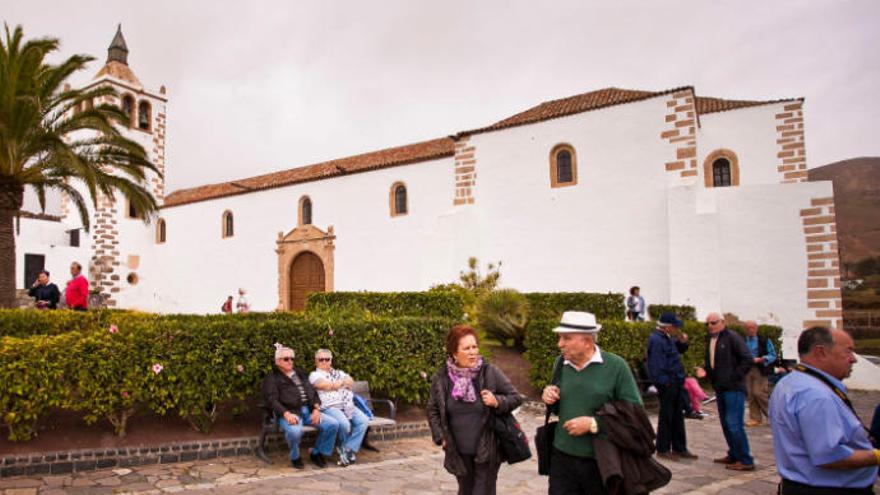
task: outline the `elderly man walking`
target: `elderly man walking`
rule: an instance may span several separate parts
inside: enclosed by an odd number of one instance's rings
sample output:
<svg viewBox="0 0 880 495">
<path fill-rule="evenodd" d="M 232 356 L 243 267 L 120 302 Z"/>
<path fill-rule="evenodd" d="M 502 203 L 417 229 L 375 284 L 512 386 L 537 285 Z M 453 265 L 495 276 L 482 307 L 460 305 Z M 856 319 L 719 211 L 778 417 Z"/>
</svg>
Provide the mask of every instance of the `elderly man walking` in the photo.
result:
<svg viewBox="0 0 880 495">
<path fill-rule="evenodd" d="M 682 327 L 683 323 L 673 312 L 664 312 L 658 320 L 656 330 L 649 336 L 647 348 L 647 362 L 649 375 L 652 383 L 657 388 L 660 404 L 656 444 L 657 456 L 673 460 L 684 459 L 697 459 L 696 455 L 687 450 L 684 414 L 681 404 L 686 393 L 684 388 L 685 372 L 680 355 L 688 350 L 687 334 L 682 333 L 678 339 L 673 336 L 674 329 Z"/>
<path fill-rule="evenodd" d="M 744 425 L 744 414 L 746 390 L 744 380 L 754 361 L 742 337 L 737 333 L 726 328 L 724 319 L 718 313 L 711 313 L 705 318 L 708 332 L 705 359 L 705 368 L 698 370 L 698 375 L 708 375 L 716 394 L 718 411 L 723 433 L 728 447 L 727 455 L 713 460 L 717 463 L 725 464 L 727 469 L 742 471 L 751 471 L 755 469 L 754 462 L 750 454 L 749 445 Z"/>
<path fill-rule="evenodd" d="M 641 399 L 637 386 L 627 363 L 621 357 L 606 351 L 601 351 L 596 342 L 596 335 L 601 328 L 593 314 L 582 312 L 565 312 L 561 322 L 553 331 L 558 334 L 558 346 L 561 351 L 563 360 L 559 385 L 549 385 L 543 389 L 542 400 L 558 412 L 559 425 L 556 429 L 550 466 L 549 495 L 587 494 L 591 495 L 607 493 L 597 464 L 594 438 L 602 432 L 602 426 L 595 417 L 595 412 L 608 402 L 623 401 L 641 405 Z"/>
<path fill-rule="evenodd" d="M 758 334 L 758 326 L 756 322 L 750 320 L 745 323 L 746 336 L 745 341 L 753 359 L 753 364 L 746 376 L 747 399 L 750 419 L 746 422 L 746 426 L 751 427 L 762 425 L 763 417 L 768 416 L 768 400 L 769 390 L 768 375 L 776 358 L 776 353 L 772 342 L 764 336 Z"/>
<path fill-rule="evenodd" d="M 783 495 L 830 495 L 873 494 L 873 486 L 877 479 L 880 450 L 874 450 L 867 431 L 853 409 L 842 380 L 849 376 L 856 360 L 853 351 L 853 340 L 846 332 L 822 327 L 813 327 L 803 331 L 798 340 L 798 351 L 800 362 L 792 373 L 781 379 L 772 393 L 769 406 L 774 450 L 778 471 L 782 479 L 779 492 Z"/>
</svg>

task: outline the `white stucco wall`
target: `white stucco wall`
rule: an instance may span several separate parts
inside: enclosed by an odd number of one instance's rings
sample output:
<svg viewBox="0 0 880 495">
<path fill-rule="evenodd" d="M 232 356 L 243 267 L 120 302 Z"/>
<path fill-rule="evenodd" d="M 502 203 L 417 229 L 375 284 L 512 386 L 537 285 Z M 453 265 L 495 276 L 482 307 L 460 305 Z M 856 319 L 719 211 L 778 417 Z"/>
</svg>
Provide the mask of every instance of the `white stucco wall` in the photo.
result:
<svg viewBox="0 0 880 495">
<path fill-rule="evenodd" d="M 68 232 L 69 226 L 61 222 L 24 218 L 20 218 L 15 238 L 16 250 L 16 271 L 15 280 L 17 289 L 29 288 L 34 281 L 24 282 L 25 254 L 36 254 L 45 256 L 44 269 L 50 272 L 51 281 L 58 285 L 60 291 L 64 291 L 66 281 L 70 279 L 70 262 L 77 261 L 86 266 L 89 250 L 88 236 L 81 233 L 80 240 L 80 247 L 70 247 Z"/>
</svg>

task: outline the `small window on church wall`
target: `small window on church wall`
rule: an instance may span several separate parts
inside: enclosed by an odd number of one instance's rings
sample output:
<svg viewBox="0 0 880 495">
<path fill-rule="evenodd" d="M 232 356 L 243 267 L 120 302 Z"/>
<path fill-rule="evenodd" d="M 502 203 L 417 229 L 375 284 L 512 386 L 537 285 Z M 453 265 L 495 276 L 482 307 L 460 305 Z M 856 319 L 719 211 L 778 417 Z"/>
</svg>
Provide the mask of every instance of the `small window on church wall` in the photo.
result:
<svg viewBox="0 0 880 495">
<path fill-rule="evenodd" d="M 731 169 L 730 162 L 725 158 L 720 158 L 713 162 L 712 168 L 713 174 L 713 187 L 726 187 L 731 186 Z"/>
<path fill-rule="evenodd" d="M 408 213 L 408 201 L 407 188 L 403 183 L 399 182 L 393 184 L 391 190 L 390 205 L 391 213 L 391 217 L 405 215 Z"/>
<path fill-rule="evenodd" d="M 162 244 L 166 242 L 166 223 L 164 219 L 158 219 L 157 223 L 156 243 Z"/>
<path fill-rule="evenodd" d="M 126 214 L 128 218 L 133 219 L 139 219 L 142 217 L 141 216 L 138 210 L 135 205 L 128 201 L 128 204 Z"/>
<path fill-rule="evenodd" d="M 134 98 L 130 95 L 125 95 L 122 100 L 122 111 L 128 116 L 129 120 L 129 125 L 133 124 L 134 118 Z"/>
<path fill-rule="evenodd" d="M 223 213 L 222 222 L 222 237 L 224 238 L 233 237 L 234 233 L 234 222 L 233 215 L 231 211 L 227 211 Z"/>
<path fill-rule="evenodd" d="M 150 104 L 146 101 L 141 100 L 138 105 L 138 129 L 149 131 L 150 130 L 151 116 L 151 108 Z"/>
<path fill-rule="evenodd" d="M 312 202 L 308 196 L 304 196 L 300 199 L 299 218 L 299 225 L 312 225 Z"/>
<path fill-rule="evenodd" d="M 577 184 L 577 164 L 575 151 L 573 147 L 567 144 L 560 144 L 551 149 L 550 162 L 551 187 L 563 187 Z"/>
</svg>

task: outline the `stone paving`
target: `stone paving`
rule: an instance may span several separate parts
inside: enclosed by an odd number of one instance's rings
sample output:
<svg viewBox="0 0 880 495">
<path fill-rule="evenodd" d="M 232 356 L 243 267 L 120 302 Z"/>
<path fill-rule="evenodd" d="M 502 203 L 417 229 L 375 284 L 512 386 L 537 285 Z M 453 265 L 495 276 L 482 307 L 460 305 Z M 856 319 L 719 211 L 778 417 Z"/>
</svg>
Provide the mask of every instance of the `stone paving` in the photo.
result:
<svg viewBox="0 0 880 495">
<path fill-rule="evenodd" d="M 253 458 L 235 458 L 87 472 L 61 476 L 23 477 L 0 480 L 0 491 L 4 495 L 33 495 L 147 493 L 281 494 L 307 493 L 312 494 L 454 494 L 457 490 L 456 480 L 442 468 L 442 452 L 425 437 L 380 443 L 381 453 L 363 452 L 357 464 L 344 468 L 333 466 L 320 470 L 306 462 L 307 468 L 302 471 L 292 469 L 281 451 L 272 453 L 274 465 L 268 466 Z M 773 461 L 771 432 L 767 426 L 748 429 L 751 448 L 759 469 L 748 473 L 731 472 L 711 459 L 723 455 L 726 449 L 714 405 L 710 404 L 703 409 L 712 416 L 704 420 L 687 420 L 689 448 L 701 458 L 686 462 L 663 462 L 674 472 L 671 483 L 654 494 L 719 495 L 774 494 L 778 476 Z M 547 478 L 538 476 L 535 458 L 512 466 L 504 465 L 499 473 L 498 492 L 507 495 L 547 493 Z M 517 414 L 525 431 L 532 432 L 544 417 L 520 410 Z"/>
</svg>

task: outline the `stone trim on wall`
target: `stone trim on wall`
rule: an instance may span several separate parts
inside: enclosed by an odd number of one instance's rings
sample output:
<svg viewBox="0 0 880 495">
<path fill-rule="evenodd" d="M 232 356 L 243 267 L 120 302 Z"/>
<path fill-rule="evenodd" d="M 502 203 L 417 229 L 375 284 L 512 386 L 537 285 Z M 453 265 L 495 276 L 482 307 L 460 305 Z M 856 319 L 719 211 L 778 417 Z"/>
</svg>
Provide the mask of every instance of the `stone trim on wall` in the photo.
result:
<svg viewBox="0 0 880 495">
<path fill-rule="evenodd" d="M 155 126 L 150 129 L 154 129 L 152 141 L 153 144 L 152 153 L 153 162 L 162 176 L 153 174 L 150 180 L 150 185 L 153 196 L 160 205 L 164 203 L 165 193 L 165 145 L 166 123 L 166 116 L 164 109 L 160 112 L 156 112 L 155 122 Z"/>
<path fill-rule="evenodd" d="M 698 176 L 696 138 L 696 132 L 697 120 L 695 104 L 695 97 L 692 89 L 688 88 L 671 94 L 666 101 L 667 111 L 665 118 L 668 127 L 660 134 L 660 138 L 672 144 L 675 150 L 675 159 L 665 163 L 665 169 L 669 172 L 678 173 L 681 178 Z"/>
<path fill-rule="evenodd" d="M 808 176 L 806 160 L 803 118 L 803 100 L 791 103 L 785 104 L 782 112 L 775 114 L 778 150 L 777 157 L 780 161 L 777 169 L 780 174 L 781 183 L 802 182 L 808 181 Z"/>
<path fill-rule="evenodd" d="M 705 160 L 703 165 L 704 171 L 704 185 L 708 188 L 715 187 L 713 181 L 714 178 L 713 167 L 714 162 L 720 158 L 726 158 L 730 164 L 731 182 L 730 186 L 738 186 L 740 183 L 740 173 L 737 156 L 733 151 L 726 149 L 718 149 L 709 154 Z"/>
<path fill-rule="evenodd" d="M 89 275 L 91 290 L 98 290 L 104 302 L 104 306 L 114 307 L 117 303 L 114 295 L 120 291 L 121 278 L 116 269 L 120 266 L 119 235 L 117 223 L 118 214 L 117 207 L 118 202 L 103 193 L 99 193 L 91 234 L 92 252 Z"/>
<path fill-rule="evenodd" d="M 807 261 L 807 306 L 812 319 L 803 321 L 804 329 L 816 325 L 843 329 L 843 314 L 837 233 L 834 201 L 833 197 L 811 198 L 811 206 L 800 210 L 804 230 Z"/>
<path fill-rule="evenodd" d="M 276 253 L 278 254 L 278 295 L 279 299 L 277 310 L 290 311 L 290 274 L 291 266 L 298 255 L 304 252 L 310 252 L 319 257 L 324 267 L 325 291 L 330 292 L 334 290 L 334 266 L 335 236 L 333 226 L 329 226 L 326 232 L 310 224 L 297 227 L 284 236 L 283 232 L 278 233 Z"/>
<path fill-rule="evenodd" d="M 467 146 L 471 136 L 463 136 L 456 141 L 454 147 L 455 181 L 455 191 L 454 206 L 470 204 L 474 204 L 473 188 L 474 188 L 477 175 L 475 169 L 476 164 L 475 149 L 473 146 Z"/>
</svg>

